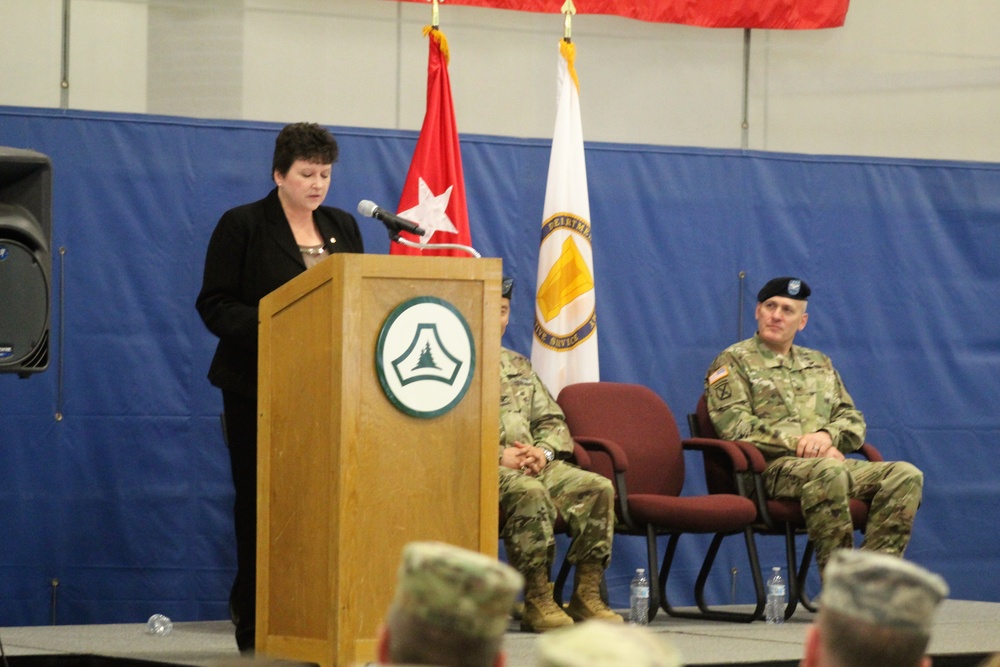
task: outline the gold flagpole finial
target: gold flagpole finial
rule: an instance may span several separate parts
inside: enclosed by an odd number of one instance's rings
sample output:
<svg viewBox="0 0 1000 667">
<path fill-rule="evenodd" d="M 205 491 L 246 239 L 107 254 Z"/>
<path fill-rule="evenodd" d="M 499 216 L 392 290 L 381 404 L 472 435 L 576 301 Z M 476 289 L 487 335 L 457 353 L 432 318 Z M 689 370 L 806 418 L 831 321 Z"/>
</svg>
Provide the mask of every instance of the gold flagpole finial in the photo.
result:
<svg viewBox="0 0 1000 667">
<path fill-rule="evenodd" d="M 431 0 L 432 4 L 432 22 L 431 24 L 434 29 L 438 29 L 440 24 L 439 17 L 439 0 Z"/>
<path fill-rule="evenodd" d="M 573 0 L 566 0 L 563 5 L 560 11 L 564 14 L 565 18 L 564 37 L 565 42 L 571 41 L 572 23 L 572 15 L 576 14 L 576 9 Z"/>
</svg>

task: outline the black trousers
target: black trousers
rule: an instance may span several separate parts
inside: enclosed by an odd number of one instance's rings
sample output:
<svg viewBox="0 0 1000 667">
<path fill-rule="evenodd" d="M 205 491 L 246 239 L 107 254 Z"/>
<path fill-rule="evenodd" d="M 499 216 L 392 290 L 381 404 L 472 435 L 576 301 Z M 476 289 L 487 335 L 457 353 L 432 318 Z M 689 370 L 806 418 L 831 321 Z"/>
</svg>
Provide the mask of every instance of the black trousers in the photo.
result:
<svg viewBox="0 0 1000 667">
<path fill-rule="evenodd" d="M 227 445 L 229 450 L 232 475 L 235 490 L 234 521 L 237 550 L 237 572 L 230 598 L 231 611 L 236 625 L 235 635 L 237 644 L 241 652 L 254 650 L 256 588 L 257 478 L 257 402 L 227 391 L 223 391 Z"/>
</svg>

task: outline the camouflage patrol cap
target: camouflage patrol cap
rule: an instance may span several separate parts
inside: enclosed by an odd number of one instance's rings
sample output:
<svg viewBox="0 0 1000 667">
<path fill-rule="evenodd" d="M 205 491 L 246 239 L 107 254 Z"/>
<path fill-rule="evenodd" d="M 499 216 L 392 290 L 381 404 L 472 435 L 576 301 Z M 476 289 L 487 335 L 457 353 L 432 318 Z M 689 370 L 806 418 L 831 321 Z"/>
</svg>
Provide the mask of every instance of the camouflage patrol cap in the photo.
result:
<svg viewBox="0 0 1000 667">
<path fill-rule="evenodd" d="M 829 609 L 873 624 L 928 634 L 934 611 L 941 600 L 948 595 L 948 586 L 941 577 L 919 566 L 897 557 L 876 552 L 842 549 L 832 553 L 824 572 L 823 589 L 820 600 L 821 609 Z"/>
<path fill-rule="evenodd" d="M 405 545 L 397 577 L 396 593 L 392 606 L 429 624 L 449 629 L 470 637 L 495 638 L 501 637 L 507 628 L 508 617 L 517 595 L 523 587 L 523 578 L 516 570 L 494 558 L 451 545 L 438 542 L 413 542 Z"/>
<path fill-rule="evenodd" d="M 599 620 L 591 620 L 563 629 L 543 634 L 538 641 L 538 667 L 590 667 L 594 665 L 605 667 L 681 667 L 683 662 L 678 651 L 666 640 L 647 628 L 606 623 Z"/>
<path fill-rule="evenodd" d="M 797 278 L 787 276 L 783 277 L 774 278 L 766 283 L 759 292 L 757 297 L 758 303 L 762 303 L 768 299 L 777 296 L 806 301 L 811 294 L 811 290 L 807 283 Z"/>
<path fill-rule="evenodd" d="M 501 283 L 501 294 L 502 298 L 506 299 L 510 299 L 512 295 L 513 283 L 513 278 L 507 276 L 503 276 Z"/>
</svg>

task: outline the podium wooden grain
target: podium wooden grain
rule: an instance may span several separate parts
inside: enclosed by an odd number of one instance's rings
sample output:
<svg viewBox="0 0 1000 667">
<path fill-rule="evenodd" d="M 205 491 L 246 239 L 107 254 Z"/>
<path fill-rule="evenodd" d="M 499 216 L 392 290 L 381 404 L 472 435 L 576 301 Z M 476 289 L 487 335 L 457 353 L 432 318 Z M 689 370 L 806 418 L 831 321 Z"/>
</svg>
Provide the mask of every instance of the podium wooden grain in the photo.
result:
<svg viewBox="0 0 1000 667">
<path fill-rule="evenodd" d="M 498 545 L 497 437 L 499 420 L 499 323 L 501 260 L 335 254 L 265 297 L 260 303 L 259 376 L 257 603 L 256 650 L 267 656 L 319 663 L 321 667 L 338 667 L 373 660 L 377 629 L 391 600 L 402 546 L 412 540 L 439 540 L 496 556 Z M 425 295 L 451 302 L 466 318 L 475 340 L 475 370 L 466 396 L 450 412 L 430 420 L 408 416 L 393 406 L 382 390 L 376 373 L 375 352 L 381 326 L 393 309 L 407 299 Z"/>
</svg>

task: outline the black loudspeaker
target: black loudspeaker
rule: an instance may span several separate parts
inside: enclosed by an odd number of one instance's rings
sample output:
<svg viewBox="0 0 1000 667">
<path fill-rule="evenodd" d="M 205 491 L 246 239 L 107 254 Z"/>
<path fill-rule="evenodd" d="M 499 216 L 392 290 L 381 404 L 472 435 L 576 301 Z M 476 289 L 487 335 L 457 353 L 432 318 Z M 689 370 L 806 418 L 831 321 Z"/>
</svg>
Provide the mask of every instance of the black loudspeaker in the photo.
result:
<svg viewBox="0 0 1000 667">
<path fill-rule="evenodd" d="M 51 316 L 51 205 L 52 193 L 51 162 L 47 156 L 30 150 L 0 147 L 0 373 L 18 373 L 22 378 L 46 370 L 49 364 L 49 336 Z"/>
</svg>

